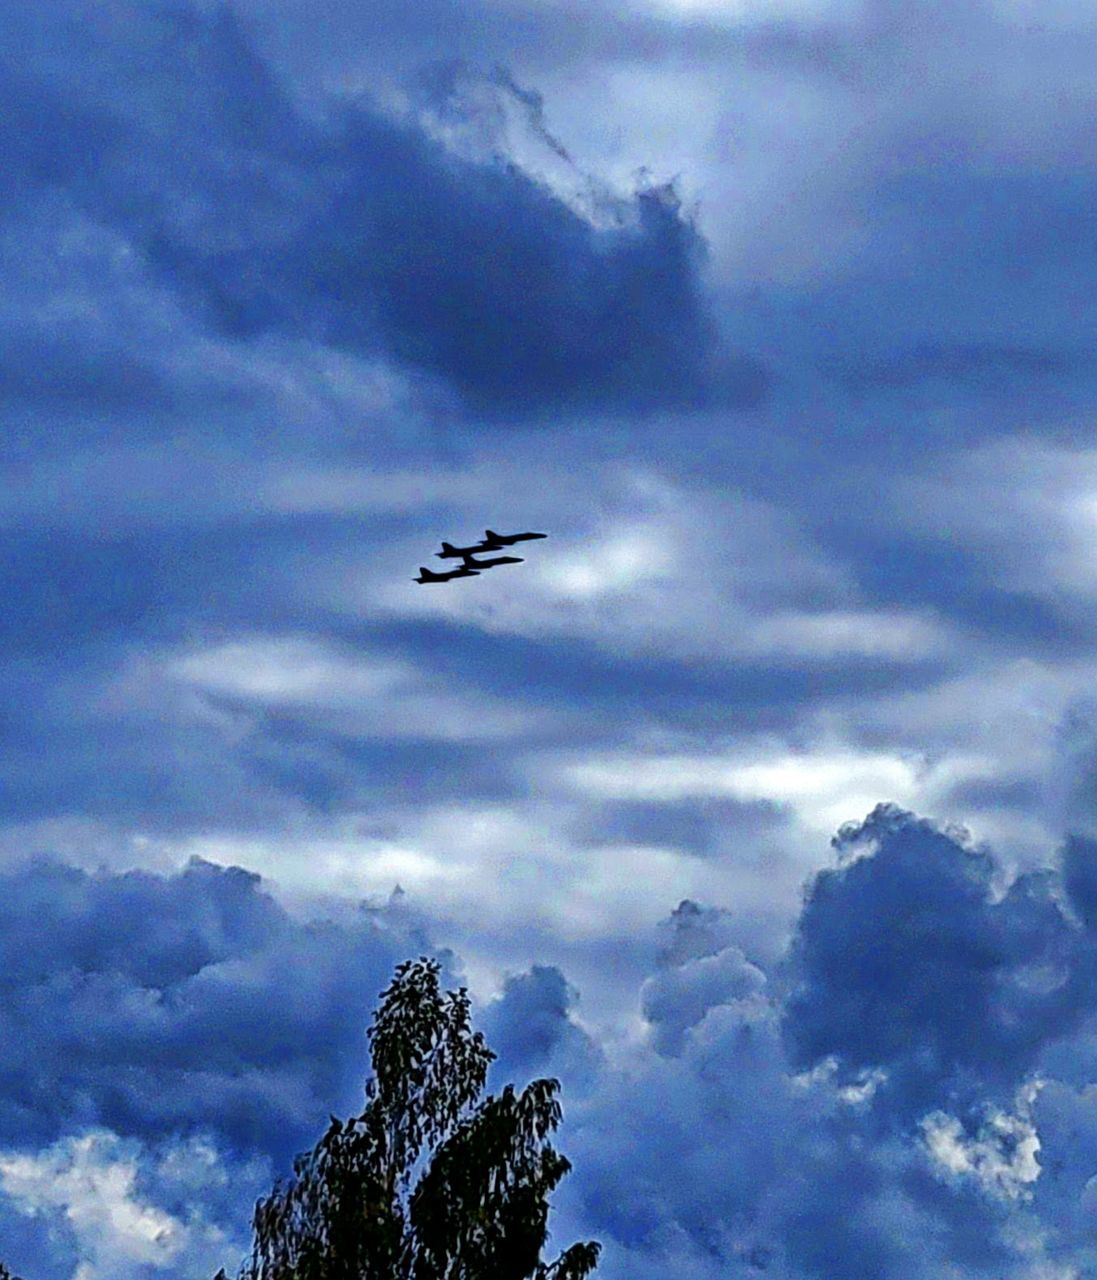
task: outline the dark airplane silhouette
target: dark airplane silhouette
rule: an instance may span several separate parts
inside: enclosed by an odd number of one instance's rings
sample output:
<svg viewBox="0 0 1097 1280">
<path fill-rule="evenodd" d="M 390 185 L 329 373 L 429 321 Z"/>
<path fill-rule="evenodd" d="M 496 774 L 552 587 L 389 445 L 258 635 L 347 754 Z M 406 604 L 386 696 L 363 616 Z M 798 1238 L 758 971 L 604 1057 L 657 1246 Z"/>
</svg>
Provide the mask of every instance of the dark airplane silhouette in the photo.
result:
<svg viewBox="0 0 1097 1280">
<path fill-rule="evenodd" d="M 465 567 L 478 570 L 500 565 L 524 562 L 522 557 L 502 556 L 484 560 L 475 560 L 470 553 L 465 558 L 464 563 Z"/>
<path fill-rule="evenodd" d="M 472 568 L 466 563 L 459 568 L 446 572 L 433 572 L 426 567 L 420 565 L 420 576 L 412 581 L 420 583 L 429 583 L 446 582 L 453 579 L 474 576 L 478 576 L 478 570 Z"/>
<path fill-rule="evenodd" d="M 465 557 L 476 552 L 496 549 L 498 548 L 484 541 L 469 547 L 456 547 L 443 540 L 441 544 L 442 550 L 434 555 L 438 558 L 456 558 Z"/>
<path fill-rule="evenodd" d="M 518 533 L 511 535 L 501 535 L 489 529 L 485 529 L 485 541 L 480 549 L 491 550 L 512 545 L 520 541 L 542 539 L 549 536 L 543 533 L 529 532 Z"/>
</svg>

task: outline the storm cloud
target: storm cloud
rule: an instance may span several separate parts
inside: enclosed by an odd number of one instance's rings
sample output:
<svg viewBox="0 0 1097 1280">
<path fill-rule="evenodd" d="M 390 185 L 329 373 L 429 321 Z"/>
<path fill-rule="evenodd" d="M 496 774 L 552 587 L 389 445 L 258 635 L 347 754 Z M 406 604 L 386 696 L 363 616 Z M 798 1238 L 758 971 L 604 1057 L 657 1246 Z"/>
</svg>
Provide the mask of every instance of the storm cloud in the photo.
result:
<svg viewBox="0 0 1097 1280">
<path fill-rule="evenodd" d="M 941 1275 L 1026 1277 L 1083 1263 L 1093 1233 L 1082 1225 L 1090 1195 L 1084 1171 L 1097 1111 L 1086 1068 L 1066 1064 L 1091 1060 L 1092 936 L 1063 910 L 1078 893 L 1080 845 L 1068 841 L 1064 865 L 1022 874 L 1000 895 L 1001 866 L 992 852 L 894 806 L 883 806 L 835 838 L 836 864 L 812 877 L 789 951 L 774 965 L 745 958 L 728 913 L 687 900 L 668 918 L 658 972 L 644 985 L 642 1005 L 654 1054 L 638 1070 L 603 1073 L 600 1094 L 573 1110 L 568 1150 L 575 1155 L 581 1221 L 611 1236 L 606 1275 L 835 1277 L 870 1274 L 900 1280 Z"/>
<path fill-rule="evenodd" d="M 210 1132 L 235 1151 L 285 1158 L 311 1141 L 314 1129 L 335 1103 L 352 1106 L 369 1068 L 365 1030 L 375 999 L 397 962 L 424 945 L 412 930 L 381 908 L 342 924 L 296 922 L 263 888 L 256 874 L 195 860 L 179 873 L 166 876 L 144 871 L 88 873 L 57 862 L 39 861 L 5 871 L 0 896 L 0 943 L 4 1056 L 0 1105 L 0 1145 L 46 1145 L 75 1129 L 98 1125 L 145 1141 Z"/>
<path fill-rule="evenodd" d="M 364 354 L 388 354 L 451 387 L 479 411 L 527 414 L 585 405 L 628 410 L 757 402 L 766 389 L 760 364 L 722 351 L 700 286 L 704 244 L 669 186 L 651 186 L 606 210 L 605 225 L 595 225 L 513 164 L 456 157 L 412 120 L 385 115 L 365 100 L 332 102 L 322 117 L 304 111 L 261 59 L 230 9 L 142 11 L 43 31 L 29 18 L 21 70 L 0 69 L 13 106 L 4 126 L 11 165 L 23 180 L 25 217 L 61 185 L 79 213 L 119 232 L 157 280 L 197 307 L 207 323 L 236 340 L 276 331 Z M 93 356 L 58 352 L 79 370 Z M 58 68 L 80 68 L 60 85 Z M 106 396 L 110 382 L 105 374 L 96 391 Z"/>
</svg>

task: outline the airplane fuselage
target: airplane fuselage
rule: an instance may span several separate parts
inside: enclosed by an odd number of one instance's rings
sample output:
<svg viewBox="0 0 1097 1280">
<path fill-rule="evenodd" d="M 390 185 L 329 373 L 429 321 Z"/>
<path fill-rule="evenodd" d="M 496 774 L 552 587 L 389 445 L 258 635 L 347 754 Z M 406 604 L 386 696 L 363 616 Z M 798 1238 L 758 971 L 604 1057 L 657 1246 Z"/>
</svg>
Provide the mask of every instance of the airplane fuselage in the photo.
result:
<svg viewBox="0 0 1097 1280">
<path fill-rule="evenodd" d="M 420 566 L 420 576 L 412 581 L 423 584 L 447 582 L 459 578 L 478 576 L 478 570 L 472 568 L 466 563 L 457 569 L 446 572 L 436 573 L 431 571 L 424 566 Z"/>
<path fill-rule="evenodd" d="M 490 530 L 485 530 L 485 545 L 480 549 L 487 550 L 492 550 L 506 546 L 510 546 L 522 541 L 547 538 L 546 534 L 534 532 L 524 532 L 511 535 L 502 535 Z"/>
<path fill-rule="evenodd" d="M 523 558 L 511 556 L 503 556 L 490 559 L 477 560 L 470 555 L 465 557 L 465 565 L 476 570 L 487 568 L 499 565 L 521 563 Z"/>
<path fill-rule="evenodd" d="M 443 542 L 441 551 L 435 554 L 436 558 L 462 558 L 479 552 L 495 549 L 491 546 L 481 543 L 468 547 L 455 547 L 448 543 Z"/>
</svg>

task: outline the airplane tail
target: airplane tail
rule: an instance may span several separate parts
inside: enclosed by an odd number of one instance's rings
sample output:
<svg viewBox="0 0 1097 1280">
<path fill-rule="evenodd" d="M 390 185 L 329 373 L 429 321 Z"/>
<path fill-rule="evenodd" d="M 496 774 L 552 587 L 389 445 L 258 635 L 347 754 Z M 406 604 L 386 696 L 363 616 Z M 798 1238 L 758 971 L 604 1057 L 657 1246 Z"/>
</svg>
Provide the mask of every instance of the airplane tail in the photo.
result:
<svg viewBox="0 0 1097 1280">
<path fill-rule="evenodd" d="M 443 552 L 450 553 L 454 551 L 454 549 L 452 545 L 445 541 L 441 541 L 441 545 Z"/>
<path fill-rule="evenodd" d="M 424 566 L 420 566 L 420 575 L 426 577 L 431 575 L 431 570 Z"/>
</svg>

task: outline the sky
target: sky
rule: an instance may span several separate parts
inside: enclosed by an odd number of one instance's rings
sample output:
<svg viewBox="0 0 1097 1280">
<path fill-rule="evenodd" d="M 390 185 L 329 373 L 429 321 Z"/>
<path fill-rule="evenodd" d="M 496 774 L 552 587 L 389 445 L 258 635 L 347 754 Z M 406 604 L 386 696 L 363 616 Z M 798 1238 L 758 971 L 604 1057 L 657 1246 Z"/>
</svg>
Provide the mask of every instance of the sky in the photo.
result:
<svg viewBox="0 0 1097 1280">
<path fill-rule="evenodd" d="M 0 573 L 0 1257 L 28 1280 L 191 1280 L 241 1261 L 253 1204 L 338 1115 L 361 1106 L 370 1012 L 399 961 L 434 954 L 498 1054 L 491 1086 L 552 1074 L 561 1080 L 560 1147 L 574 1167 L 553 1198 L 552 1247 L 599 1239 L 604 1280 L 1086 1280 L 1097 1276 L 1097 171 L 1097 8 L 1083 0 L 427 0 L 233 0 L 46 0 L 7 12 L 0 37 Z M 443 540 L 474 543 L 486 529 L 546 531 L 518 564 L 438 587 L 412 581 Z"/>
</svg>

